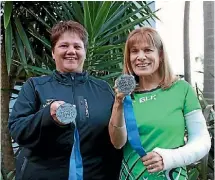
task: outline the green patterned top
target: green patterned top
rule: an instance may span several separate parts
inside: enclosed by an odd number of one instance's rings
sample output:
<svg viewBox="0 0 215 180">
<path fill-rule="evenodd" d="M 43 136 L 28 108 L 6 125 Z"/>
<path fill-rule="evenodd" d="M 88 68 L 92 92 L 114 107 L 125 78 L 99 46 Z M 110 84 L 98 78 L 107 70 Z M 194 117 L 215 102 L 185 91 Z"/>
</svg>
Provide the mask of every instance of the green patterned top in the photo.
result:
<svg viewBox="0 0 215 180">
<path fill-rule="evenodd" d="M 165 90 L 158 88 L 151 91 L 143 92 L 136 92 L 134 95 L 133 106 L 138 128 L 142 145 L 147 152 L 152 151 L 155 147 L 164 148 L 170 148 L 174 149 L 184 145 L 185 122 L 184 115 L 194 110 L 201 108 L 199 102 L 193 89 L 186 81 L 180 80 L 172 85 L 169 89 Z M 180 167 L 164 171 L 157 173 L 153 173 L 149 174 L 147 170 L 144 166 L 137 153 L 133 150 L 128 142 L 127 142 L 124 148 L 124 159 L 122 165 L 120 177 L 121 180 L 186 180 L 187 176 L 186 167 Z"/>
</svg>

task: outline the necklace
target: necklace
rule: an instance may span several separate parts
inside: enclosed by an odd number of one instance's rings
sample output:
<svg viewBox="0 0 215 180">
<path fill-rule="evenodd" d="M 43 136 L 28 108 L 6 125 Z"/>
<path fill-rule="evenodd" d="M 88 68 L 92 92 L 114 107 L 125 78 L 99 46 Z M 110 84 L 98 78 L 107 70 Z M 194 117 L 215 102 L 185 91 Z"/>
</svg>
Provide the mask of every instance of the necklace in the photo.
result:
<svg viewBox="0 0 215 180">
<path fill-rule="evenodd" d="M 144 89 L 146 90 L 138 90 L 134 92 L 138 94 L 142 93 L 151 92 L 156 90 L 160 88 L 159 84 L 158 86 L 149 90 Z"/>
</svg>

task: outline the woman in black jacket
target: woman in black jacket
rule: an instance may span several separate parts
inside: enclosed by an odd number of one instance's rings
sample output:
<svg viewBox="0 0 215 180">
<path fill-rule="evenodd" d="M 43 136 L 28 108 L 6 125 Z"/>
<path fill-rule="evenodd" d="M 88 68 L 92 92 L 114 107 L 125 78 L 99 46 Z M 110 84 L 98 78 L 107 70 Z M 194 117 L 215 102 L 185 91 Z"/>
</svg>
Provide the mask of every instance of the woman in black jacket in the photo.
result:
<svg viewBox="0 0 215 180">
<path fill-rule="evenodd" d="M 76 106 L 77 112 L 76 123 L 80 138 L 80 149 L 83 165 L 83 180 L 118 180 L 122 157 L 122 151 L 114 148 L 110 141 L 108 133 L 108 125 L 114 100 L 114 95 L 111 89 L 107 83 L 101 80 L 91 77 L 83 69 L 83 65 L 86 57 L 86 53 L 88 38 L 87 32 L 81 24 L 71 21 L 57 23 L 51 30 L 52 55 L 56 65 L 56 69 L 52 75 L 31 78 L 24 84 L 14 105 L 9 121 L 9 128 L 12 138 L 22 147 L 23 147 L 17 158 L 16 175 L 16 180 L 67 180 L 69 176 L 69 170 L 70 158 L 73 144 L 74 124 L 63 124 L 56 116 L 56 111 L 58 107 L 66 102 Z"/>
</svg>

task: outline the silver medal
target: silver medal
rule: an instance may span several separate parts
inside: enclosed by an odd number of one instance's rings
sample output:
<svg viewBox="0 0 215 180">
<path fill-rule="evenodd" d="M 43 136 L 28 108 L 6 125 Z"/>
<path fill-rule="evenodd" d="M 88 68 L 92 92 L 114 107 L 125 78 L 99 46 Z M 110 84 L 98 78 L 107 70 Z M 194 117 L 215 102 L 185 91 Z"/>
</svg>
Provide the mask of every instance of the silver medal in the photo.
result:
<svg viewBox="0 0 215 180">
<path fill-rule="evenodd" d="M 76 106 L 69 103 L 65 103 L 61 105 L 57 108 L 56 112 L 56 116 L 58 120 L 64 124 L 68 124 L 72 122 L 75 123 L 75 121 L 77 114 Z"/>
<path fill-rule="evenodd" d="M 130 94 L 133 90 L 134 92 L 135 86 L 136 88 L 136 83 L 135 79 L 133 75 L 124 74 L 120 76 L 116 79 L 116 86 L 119 91 L 120 92 L 126 95 Z"/>
</svg>

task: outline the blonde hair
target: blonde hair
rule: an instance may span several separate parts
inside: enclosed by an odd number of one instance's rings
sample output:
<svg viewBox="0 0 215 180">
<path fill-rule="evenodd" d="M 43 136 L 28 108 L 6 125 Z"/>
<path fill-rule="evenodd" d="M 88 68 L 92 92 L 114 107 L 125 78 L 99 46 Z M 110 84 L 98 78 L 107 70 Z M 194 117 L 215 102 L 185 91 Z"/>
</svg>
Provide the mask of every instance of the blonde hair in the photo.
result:
<svg viewBox="0 0 215 180">
<path fill-rule="evenodd" d="M 162 89 L 164 89 L 169 88 L 172 84 L 174 82 L 178 79 L 173 73 L 169 64 L 169 62 L 166 50 L 162 40 L 160 36 L 156 30 L 152 28 L 148 27 L 144 27 L 133 30 L 128 37 L 125 45 L 124 54 L 124 62 L 123 73 L 126 74 L 134 75 L 137 81 L 139 77 L 135 74 L 131 66 L 130 57 L 130 48 L 135 44 L 139 44 L 145 42 L 146 42 L 156 48 L 157 48 L 159 54 L 162 58 L 160 62 L 158 71 L 161 78 L 162 79 L 160 85 Z"/>
</svg>

